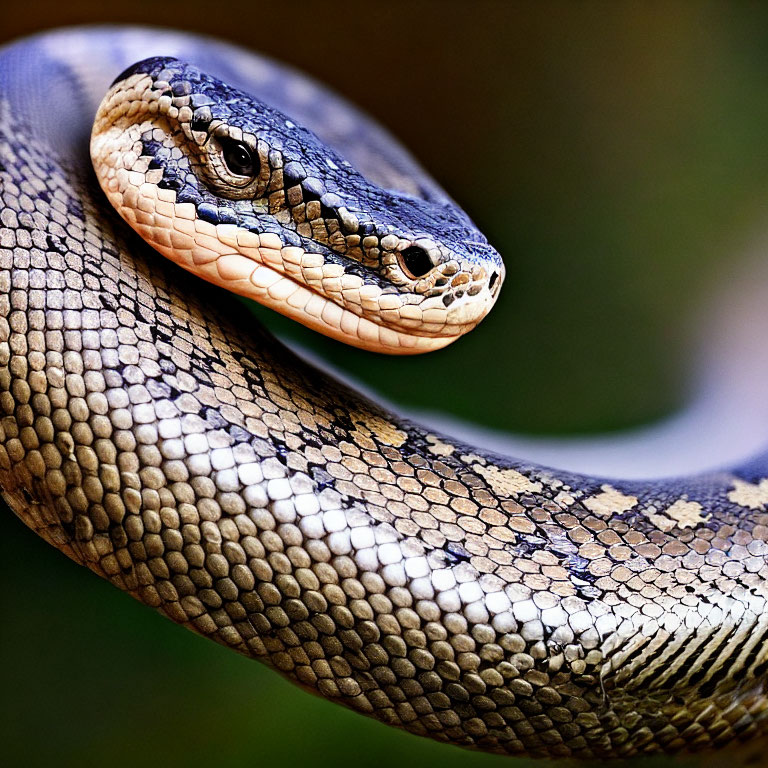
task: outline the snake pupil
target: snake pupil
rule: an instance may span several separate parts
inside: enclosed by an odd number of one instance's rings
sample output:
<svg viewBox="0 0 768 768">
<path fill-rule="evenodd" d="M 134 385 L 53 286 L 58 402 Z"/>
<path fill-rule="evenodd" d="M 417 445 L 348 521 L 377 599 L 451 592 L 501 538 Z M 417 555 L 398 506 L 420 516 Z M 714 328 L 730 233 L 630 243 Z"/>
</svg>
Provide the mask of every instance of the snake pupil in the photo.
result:
<svg viewBox="0 0 768 768">
<path fill-rule="evenodd" d="M 254 162 L 251 150 L 248 146 L 241 142 L 236 141 L 229 139 L 221 141 L 224 162 L 229 170 L 234 175 L 248 177 L 254 176 Z"/>
<path fill-rule="evenodd" d="M 400 254 L 401 263 L 405 270 L 412 276 L 417 278 L 426 275 L 434 266 L 429 256 L 423 249 L 416 246 L 410 246 L 402 251 Z"/>
</svg>

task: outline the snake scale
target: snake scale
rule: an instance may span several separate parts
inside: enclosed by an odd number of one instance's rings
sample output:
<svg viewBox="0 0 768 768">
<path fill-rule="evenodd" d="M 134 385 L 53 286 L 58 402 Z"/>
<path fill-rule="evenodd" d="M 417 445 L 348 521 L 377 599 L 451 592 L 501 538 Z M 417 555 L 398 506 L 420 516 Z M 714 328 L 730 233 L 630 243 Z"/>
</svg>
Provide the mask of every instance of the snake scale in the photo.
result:
<svg viewBox="0 0 768 768">
<path fill-rule="evenodd" d="M 163 260 L 121 222 L 100 191 L 87 158 L 92 116 L 114 77 L 141 58 L 162 55 L 192 61 L 199 71 L 159 58 L 118 78 L 118 87 L 157 89 L 165 118 L 190 127 L 160 159 L 165 133 L 145 135 L 144 180 L 163 192 L 153 205 L 185 202 L 213 252 L 244 223 L 237 213 L 255 194 L 247 184 L 214 216 L 218 188 L 199 157 L 184 172 L 209 180 L 194 194 L 168 182 L 168 167 L 184 165 L 183 139 L 202 147 L 193 130 L 215 132 L 216 106 L 187 83 L 214 83 L 231 113 L 243 97 L 203 72 L 259 97 L 267 124 L 285 113 L 320 136 L 294 150 L 351 180 L 370 197 L 398 190 L 382 207 L 396 224 L 418 219 L 424 236 L 410 245 L 393 227 L 391 259 L 364 239 L 382 235 L 333 194 L 304 184 L 303 217 L 290 233 L 281 206 L 248 209 L 266 246 L 302 257 L 314 252 L 362 286 L 376 273 L 376 297 L 403 295 L 387 287 L 398 259 L 413 257 L 405 272 L 438 276 L 419 296 L 437 306 L 455 274 L 459 304 L 480 295 L 484 308 L 464 310 L 448 341 L 478 320 L 499 290 L 501 263 L 466 218 L 383 131 L 326 90 L 286 68 L 208 38 L 143 29 L 93 28 L 48 33 L 7 46 L 0 53 L 0 478 L 3 497 L 20 519 L 66 555 L 180 624 L 269 665 L 310 691 L 414 733 L 459 745 L 515 755 L 587 758 L 702 750 L 765 737 L 768 732 L 768 610 L 768 455 L 722 472 L 670 480 L 621 482 L 559 471 L 489 453 L 398 418 L 308 365 L 262 330 L 223 293 Z M 251 168 L 255 155 L 227 149 L 226 140 L 245 141 L 230 125 L 219 137 L 226 164 L 253 171 L 254 185 L 273 178 Z M 457 264 L 451 245 L 463 239 L 485 267 Z M 331 236 L 362 232 L 343 261 Z M 438 339 L 447 315 L 432 312 L 433 326 L 422 338 Z M 315 229 L 309 208 L 343 226 Z M 267 165 L 289 180 L 291 171 L 266 152 Z M 415 324 L 387 325 L 407 337 Z M 375 332 L 385 347 L 398 334 Z M 348 314 L 363 318 L 367 310 L 360 302 Z"/>
</svg>

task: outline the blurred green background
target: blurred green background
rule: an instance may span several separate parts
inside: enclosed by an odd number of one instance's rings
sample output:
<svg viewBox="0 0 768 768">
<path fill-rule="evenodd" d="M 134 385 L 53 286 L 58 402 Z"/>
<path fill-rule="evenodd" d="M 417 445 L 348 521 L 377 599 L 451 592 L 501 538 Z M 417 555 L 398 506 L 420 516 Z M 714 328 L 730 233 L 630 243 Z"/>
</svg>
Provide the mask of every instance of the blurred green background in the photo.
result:
<svg viewBox="0 0 768 768">
<path fill-rule="evenodd" d="M 298 65 L 362 105 L 391 128 L 478 222 L 506 258 L 508 277 L 496 309 L 479 330 L 446 350 L 413 360 L 376 357 L 306 333 L 280 319 L 260 313 L 266 322 L 397 401 L 520 432 L 571 433 L 624 428 L 662 417 L 682 402 L 691 317 L 705 296 L 727 275 L 766 220 L 768 190 L 768 5 L 719 2 L 567 3 L 455 2 L 385 2 L 160 3 L 143 0 L 109 4 L 71 0 L 4 7 L 0 41 L 55 25 L 107 20 L 154 23 L 200 30 L 235 40 Z M 6 512 L 0 518 L 0 576 L 2 583 L 0 734 L 3 764 L 15 766 L 250 765 L 482 766 L 535 764 L 477 755 L 404 735 L 297 691 L 266 669 L 175 627 L 58 555 Z M 636 766 L 704 766 L 706 761 L 639 761 Z"/>
</svg>

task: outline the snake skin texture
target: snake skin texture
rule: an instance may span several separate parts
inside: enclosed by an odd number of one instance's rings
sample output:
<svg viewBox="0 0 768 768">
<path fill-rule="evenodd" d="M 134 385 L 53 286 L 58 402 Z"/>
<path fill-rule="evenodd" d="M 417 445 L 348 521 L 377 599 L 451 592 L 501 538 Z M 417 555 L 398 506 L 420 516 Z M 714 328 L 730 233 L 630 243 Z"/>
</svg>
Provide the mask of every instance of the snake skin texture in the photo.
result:
<svg viewBox="0 0 768 768">
<path fill-rule="evenodd" d="M 55 33 L 23 41 L 0 51 L 0 483 L 5 501 L 26 524 L 68 556 L 178 623 L 269 665 L 304 687 L 389 724 L 453 744 L 518 755 L 586 758 L 703 750 L 768 734 L 766 686 L 768 537 L 768 456 L 722 473 L 658 482 L 618 482 L 557 471 L 491 454 L 399 419 L 304 363 L 258 327 L 223 293 L 185 274 L 142 243 L 107 205 L 86 162 L 90 118 L 111 79 L 134 60 L 155 54 L 182 55 L 232 83 L 284 99 L 280 107 L 320 132 L 325 119 L 315 97 L 287 104 L 288 93 L 326 93 L 288 70 L 214 41 L 147 30 L 90 29 Z M 404 153 L 337 100 L 333 112 L 348 116 L 351 153 L 370 163 L 364 141 L 378 142 L 376 174 L 420 174 Z"/>
</svg>

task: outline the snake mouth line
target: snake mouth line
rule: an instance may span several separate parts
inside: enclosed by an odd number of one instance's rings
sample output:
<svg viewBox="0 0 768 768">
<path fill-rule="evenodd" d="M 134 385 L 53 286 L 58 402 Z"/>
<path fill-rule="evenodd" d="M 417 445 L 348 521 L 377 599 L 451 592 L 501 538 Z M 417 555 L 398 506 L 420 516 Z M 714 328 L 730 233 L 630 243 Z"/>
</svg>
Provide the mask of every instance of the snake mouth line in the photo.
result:
<svg viewBox="0 0 768 768">
<path fill-rule="evenodd" d="M 124 183 L 130 173 L 122 169 L 114 175 L 97 169 L 97 176 L 104 192 L 123 219 L 147 242 L 164 256 L 193 274 L 237 294 L 254 300 L 329 337 L 363 349 L 396 355 L 411 355 L 440 349 L 453 342 L 471 328 L 459 326 L 456 335 L 431 336 L 406 333 L 374 322 L 343 307 L 286 273 L 292 266 L 298 273 L 300 259 L 313 256 L 299 247 L 283 246 L 276 234 L 257 235 L 234 225 L 214 224 L 198 218 L 193 203 L 177 203 L 175 193 L 145 182 L 138 186 Z"/>
</svg>

